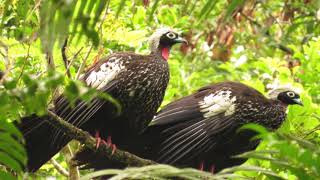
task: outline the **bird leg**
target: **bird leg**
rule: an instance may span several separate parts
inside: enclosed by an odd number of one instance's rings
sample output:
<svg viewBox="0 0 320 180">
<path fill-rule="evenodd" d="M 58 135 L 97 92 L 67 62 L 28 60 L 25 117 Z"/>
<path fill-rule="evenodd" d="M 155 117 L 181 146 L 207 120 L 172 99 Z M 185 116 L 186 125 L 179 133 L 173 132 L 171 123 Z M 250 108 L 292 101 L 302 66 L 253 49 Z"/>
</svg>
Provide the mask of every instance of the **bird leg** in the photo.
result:
<svg viewBox="0 0 320 180">
<path fill-rule="evenodd" d="M 199 170 L 202 171 L 203 171 L 204 167 L 204 162 L 202 160 L 199 165 Z"/>
<path fill-rule="evenodd" d="M 99 131 L 96 131 L 95 135 L 96 143 L 96 149 L 98 149 L 100 145 L 101 141 L 101 139 Z"/>
<path fill-rule="evenodd" d="M 215 172 L 215 165 L 212 164 L 210 167 L 210 171 L 213 175 Z"/>
<path fill-rule="evenodd" d="M 117 149 L 115 144 L 112 144 L 112 141 L 111 136 L 108 136 L 107 139 L 107 145 L 112 148 L 112 156 L 116 150 Z"/>
</svg>

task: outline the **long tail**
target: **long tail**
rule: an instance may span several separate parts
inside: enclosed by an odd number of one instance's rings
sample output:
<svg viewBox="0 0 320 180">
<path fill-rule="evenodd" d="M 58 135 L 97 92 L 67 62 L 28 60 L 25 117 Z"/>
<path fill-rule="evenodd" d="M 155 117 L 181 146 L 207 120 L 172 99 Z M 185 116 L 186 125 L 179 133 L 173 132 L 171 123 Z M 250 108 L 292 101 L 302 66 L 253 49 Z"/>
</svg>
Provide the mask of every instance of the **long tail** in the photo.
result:
<svg viewBox="0 0 320 180">
<path fill-rule="evenodd" d="M 56 131 L 55 127 L 49 123 L 50 117 L 48 116 L 39 117 L 35 115 L 32 115 L 27 117 L 23 117 L 21 121 L 17 126 L 24 135 L 26 145 L 25 146 L 27 153 L 28 157 L 27 170 L 31 172 L 35 172 L 44 164 L 48 161 L 66 145 L 71 139 L 65 137 L 61 137 L 58 143 L 53 143 L 54 137 L 53 135 Z"/>
</svg>

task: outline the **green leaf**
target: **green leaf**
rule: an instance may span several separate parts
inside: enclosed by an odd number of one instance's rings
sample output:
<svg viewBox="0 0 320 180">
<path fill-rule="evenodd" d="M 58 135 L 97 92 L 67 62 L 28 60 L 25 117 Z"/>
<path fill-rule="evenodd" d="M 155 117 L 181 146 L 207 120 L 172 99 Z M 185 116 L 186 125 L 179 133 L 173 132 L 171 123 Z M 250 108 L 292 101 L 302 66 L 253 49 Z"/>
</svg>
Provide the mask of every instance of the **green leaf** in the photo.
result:
<svg viewBox="0 0 320 180">
<path fill-rule="evenodd" d="M 245 2 L 245 0 L 232 0 L 230 4 L 228 6 L 225 17 L 226 19 L 230 18 L 230 17 L 236 8 L 243 5 Z"/>
<path fill-rule="evenodd" d="M 161 0 L 155 0 L 152 6 L 152 7 L 149 17 L 149 22 L 152 22 L 154 13 L 155 13 L 156 8 L 157 10 L 158 4 L 160 1 Z"/>
<path fill-rule="evenodd" d="M 16 180 L 17 178 L 13 176 L 13 175 L 8 172 L 7 172 L 0 170 L 0 179 L 7 180 Z"/>
<path fill-rule="evenodd" d="M 17 161 L 6 154 L 0 151 L 0 163 L 18 172 L 21 172 L 22 170 L 21 164 Z"/>
<path fill-rule="evenodd" d="M 26 162 L 26 153 L 23 151 L 22 150 L 24 149 L 20 148 L 20 149 L 14 146 L 9 145 L 8 142 L 0 142 L 0 149 L 2 152 L 6 152 L 8 155 L 14 159 L 15 159 L 19 162 L 23 163 Z"/>
<path fill-rule="evenodd" d="M 282 177 L 275 173 L 271 171 L 260 167 L 255 166 L 251 166 L 245 165 L 247 166 L 239 166 L 231 168 L 224 169 L 221 173 L 225 173 L 239 171 L 252 171 L 261 173 L 266 175 L 269 176 L 279 179 L 286 179 Z"/>
<path fill-rule="evenodd" d="M 238 133 L 239 131 L 248 130 L 252 130 L 257 132 L 261 134 L 262 135 L 267 134 L 268 132 L 268 130 L 264 127 L 260 125 L 251 123 L 250 124 L 246 124 L 242 126 L 242 127 L 238 129 Z"/>
<path fill-rule="evenodd" d="M 116 13 L 116 17 L 117 19 L 120 13 L 124 7 L 126 2 L 126 0 L 121 0 L 119 4 L 119 6 Z"/>
<path fill-rule="evenodd" d="M 199 21 L 203 21 L 202 20 L 207 18 L 207 17 L 214 8 L 216 4 L 219 1 L 215 0 L 208 0 L 205 5 L 204 5 L 202 9 L 199 17 Z"/>
</svg>

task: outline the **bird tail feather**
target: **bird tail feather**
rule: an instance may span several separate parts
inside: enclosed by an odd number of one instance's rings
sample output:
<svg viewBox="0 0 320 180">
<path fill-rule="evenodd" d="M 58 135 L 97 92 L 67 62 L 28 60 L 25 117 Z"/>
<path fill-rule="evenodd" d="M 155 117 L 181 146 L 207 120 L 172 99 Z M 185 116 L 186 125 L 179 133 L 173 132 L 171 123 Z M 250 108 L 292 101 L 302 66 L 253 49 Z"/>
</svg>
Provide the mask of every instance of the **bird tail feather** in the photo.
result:
<svg viewBox="0 0 320 180">
<path fill-rule="evenodd" d="M 48 116 L 44 116 L 40 117 L 36 115 L 32 115 L 30 116 L 22 118 L 20 123 L 17 126 L 23 134 L 25 141 L 25 147 L 27 152 L 28 158 L 27 167 L 27 171 L 33 172 L 37 171 L 40 167 L 48 161 L 57 153 L 71 140 L 70 138 L 62 137 L 58 144 L 57 143 L 53 144 L 53 135 L 56 129 L 54 126 L 49 123 L 50 117 Z"/>
</svg>

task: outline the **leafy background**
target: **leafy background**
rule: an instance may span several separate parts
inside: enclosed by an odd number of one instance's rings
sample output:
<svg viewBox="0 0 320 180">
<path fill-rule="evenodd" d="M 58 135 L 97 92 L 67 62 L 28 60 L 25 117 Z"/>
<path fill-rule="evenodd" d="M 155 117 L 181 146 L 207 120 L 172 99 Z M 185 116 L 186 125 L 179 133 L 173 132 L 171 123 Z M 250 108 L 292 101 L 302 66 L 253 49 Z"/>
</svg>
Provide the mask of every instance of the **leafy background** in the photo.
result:
<svg viewBox="0 0 320 180">
<path fill-rule="evenodd" d="M 76 80 L 84 70 L 101 57 L 117 51 L 132 51 L 144 54 L 148 53 L 147 37 L 158 27 L 169 26 L 181 30 L 189 42 L 188 46 L 175 47 L 172 51 L 169 62 L 170 66 L 171 78 L 163 105 L 173 100 L 191 93 L 202 86 L 216 82 L 228 80 L 239 81 L 254 87 L 264 93 L 273 85 L 290 83 L 301 90 L 304 107 L 289 107 L 287 120 L 277 133 L 268 133 L 258 127 L 252 127 L 260 132 L 264 140 L 255 152 L 251 152 L 241 155 L 245 157 L 251 157 L 242 169 L 238 168 L 227 171 L 247 178 L 266 179 L 270 178 L 297 179 L 320 179 L 320 157 L 319 146 L 320 112 L 319 108 L 320 98 L 319 78 L 320 66 L 320 0 L 287 0 L 283 1 L 235 0 L 224 1 L 220 0 L 135 0 L 131 1 L 121 0 L 88 0 L 45 0 L 1 0 L 0 11 L 0 55 L 1 59 L 0 66 L 4 73 L 1 79 L 0 94 L 0 120 L 2 125 L 0 129 L 0 167 L 0 179 L 13 179 L 31 176 L 39 179 L 51 176 L 60 179 L 67 178 L 53 164 L 59 164 L 70 173 L 74 171 L 69 163 L 70 154 L 78 148 L 77 142 L 73 142 L 35 174 L 24 174 L 22 168 L 26 161 L 26 154 L 21 144 L 23 140 L 21 134 L 12 123 L 21 117 L 33 113 L 44 114 L 54 96 L 62 91 L 70 98 L 78 96 L 88 98 L 95 92 L 83 86 Z M 67 61 L 68 72 L 60 51 L 67 39 L 65 54 Z M 89 171 L 80 171 L 81 175 L 89 174 Z"/>
</svg>

